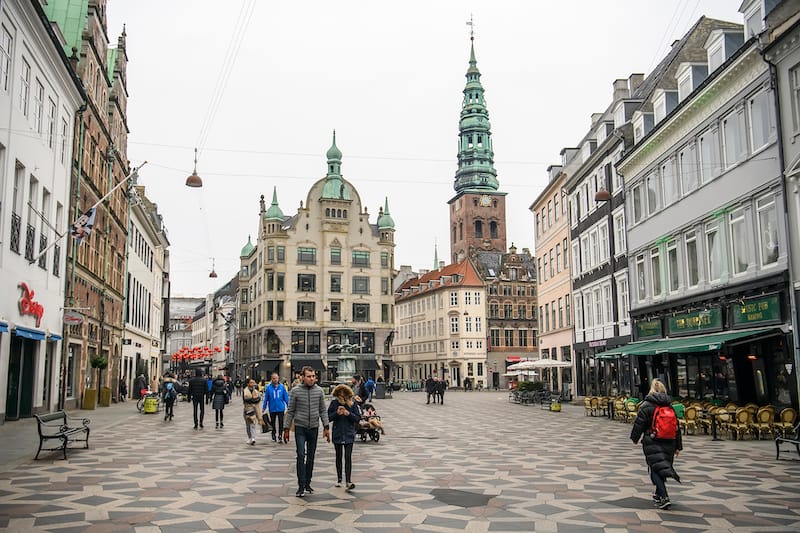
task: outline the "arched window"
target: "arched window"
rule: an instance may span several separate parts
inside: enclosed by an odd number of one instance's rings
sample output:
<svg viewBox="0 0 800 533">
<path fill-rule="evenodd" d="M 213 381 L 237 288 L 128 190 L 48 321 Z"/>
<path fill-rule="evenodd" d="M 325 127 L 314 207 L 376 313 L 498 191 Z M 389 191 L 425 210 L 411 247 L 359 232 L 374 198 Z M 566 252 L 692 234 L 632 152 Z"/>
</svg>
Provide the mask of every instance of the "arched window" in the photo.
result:
<svg viewBox="0 0 800 533">
<path fill-rule="evenodd" d="M 325 215 L 326 217 L 330 217 L 330 208 L 326 208 L 325 211 Z"/>
<path fill-rule="evenodd" d="M 341 209 L 337 209 L 337 213 L 336 214 L 337 218 L 342 218 L 342 211 Z"/>
<path fill-rule="evenodd" d="M 347 218 L 347 211 L 346 209 L 342 211 L 342 214 L 343 218 Z"/>
<path fill-rule="evenodd" d="M 462 240 L 463 238 L 463 224 L 461 221 L 459 224 L 459 240 Z"/>
<path fill-rule="evenodd" d="M 452 232 L 452 239 L 455 243 L 456 239 L 457 241 L 456 236 L 456 227 L 457 226 L 453 225 Z"/>
<path fill-rule="evenodd" d="M 490 221 L 490 238 L 495 239 L 498 237 L 498 227 L 496 222 L 492 221 L 491 223 Z"/>
<path fill-rule="evenodd" d="M 482 238 L 483 236 L 482 227 L 482 223 L 480 220 L 476 220 L 474 224 L 475 228 L 475 237 L 478 238 Z"/>
</svg>

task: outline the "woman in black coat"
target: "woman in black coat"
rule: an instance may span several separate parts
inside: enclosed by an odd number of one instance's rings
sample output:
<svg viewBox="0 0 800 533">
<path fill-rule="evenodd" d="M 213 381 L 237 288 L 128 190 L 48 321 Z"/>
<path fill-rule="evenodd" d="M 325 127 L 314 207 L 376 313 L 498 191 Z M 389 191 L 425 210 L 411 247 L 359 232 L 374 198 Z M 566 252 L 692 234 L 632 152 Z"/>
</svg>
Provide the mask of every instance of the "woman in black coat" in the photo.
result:
<svg viewBox="0 0 800 533">
<path fill-rule="evenodd" d="M 344 454 L 346 488 L 348 492 L 356 488 L 351 479 L 352 469 L 352 451 L 355 439 L 356 428 L 361 416 L 360 408 L 354 400 L 354 395 L 352 389 L 346 385 L 342 384 L 336 386 L 332 392 L 333 398 L 328 407 L 328 417 L 332 424 L 331 439 L 335 447 L 336 457 L 337 487 L 341 486 L 342 480 L 342 459 Z"/>
<path fill-rule="evenodd" d="M 211 391 L 212 395 L 212 407 L 215 411 L 216 428 L 220 429 L 224 427 L 223 420 L 223 411 L 228 399 L 226 382 L 221 374 L 212 382 L 212 387 Z"/>
<path fill-rule="evenodd" d="M 661 439 L 653 438 L 650 431 L 656 406 L 671 406 L 671 398 L 667 395 L 665 386 L 658 378 L 651 381 L 650 391 L 640 406 L 630 436 L 635 445 L 642 438 L 643 450 L 650 473 L 651 480 L 656 488 L 653 497 L 656 506 L 662 509 L 668 509 L 671 503 L 666 488 L 666 478 L 670 477 L 679 482 L 681 481 L 673 466 L 674 458 L 682 448 L 682 440 L 679 428 L 676 432 L 676 439 Z"/>
</svg>

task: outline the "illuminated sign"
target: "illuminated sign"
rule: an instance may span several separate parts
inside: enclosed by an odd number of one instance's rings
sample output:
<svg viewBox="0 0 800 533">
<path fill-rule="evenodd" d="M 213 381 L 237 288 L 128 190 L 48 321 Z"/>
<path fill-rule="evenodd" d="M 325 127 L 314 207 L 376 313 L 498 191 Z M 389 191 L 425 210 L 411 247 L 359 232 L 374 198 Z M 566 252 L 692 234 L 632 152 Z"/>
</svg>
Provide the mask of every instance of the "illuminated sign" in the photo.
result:
<svg viewBox="0 0 800 533">
<path fill-rule="evenodd" d="M 35 292 L 29 289 L 26 283 L 22 282 L 17 286 L 22 290 L 22 295 L 19 301 L 19 309 L 21 315 L 30 315 L 36 317 L 36 326 L 40 328 L 41 320 L 45 311 L 43 306 L 38 302 L 34 301 Z"/>
<path fill-rule="evenodd" d="M 731 305 L 731 310 L 732 324 L 735 326 L 747 326 L 781 322 L 781 308 L 779 294 L 774 295 L 744 300 L 743 303 Z"/>
</svg>

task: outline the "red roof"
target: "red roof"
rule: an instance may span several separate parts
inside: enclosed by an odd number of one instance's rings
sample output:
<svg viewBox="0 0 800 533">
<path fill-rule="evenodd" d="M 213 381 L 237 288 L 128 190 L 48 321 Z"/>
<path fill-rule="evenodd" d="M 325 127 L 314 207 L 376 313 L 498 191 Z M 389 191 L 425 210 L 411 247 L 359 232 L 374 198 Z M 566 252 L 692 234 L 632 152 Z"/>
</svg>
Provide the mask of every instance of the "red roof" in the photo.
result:
<svg viewBox="0 0 800 533">
<path fill-rule="evenodd" d="M 395 291 L 397 301 L 424 293 L 431 292 L 441 288 L 464 287 L 482 287 L 485 285 L 469 260 L 466 259 L 460 263 L 447 265 L 439 269 L 428 272 L 422 276 L 408 280 Z M 441 284 L 430 286 L 430 281 L 441 281 Z M 453 276 L 457 276 L 459 281 L 453 282 Z M 412 291 L 405 294 L 402 293 L 405 291 Z M 447 281 L 444 280 L 445 276 L 449 278 Z"/>
</svg>

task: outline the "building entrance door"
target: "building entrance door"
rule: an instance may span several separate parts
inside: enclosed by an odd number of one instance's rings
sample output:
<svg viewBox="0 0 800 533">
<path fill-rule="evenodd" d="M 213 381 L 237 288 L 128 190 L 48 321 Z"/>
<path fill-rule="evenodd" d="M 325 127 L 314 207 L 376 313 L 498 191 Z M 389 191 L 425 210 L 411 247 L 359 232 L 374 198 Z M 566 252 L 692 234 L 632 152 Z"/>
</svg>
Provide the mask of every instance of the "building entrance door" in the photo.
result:
<svg viewBox="0 0 800 533">
<path fill-rule="evenodd" d="M 6 403 L 6 420 L 13 420 L 33 416 L 34 365 L 36 341 L 27 339 L 14 335 L 11 339 L 11 345 L 8 370 L 8 383 Z"/>
</svg>

